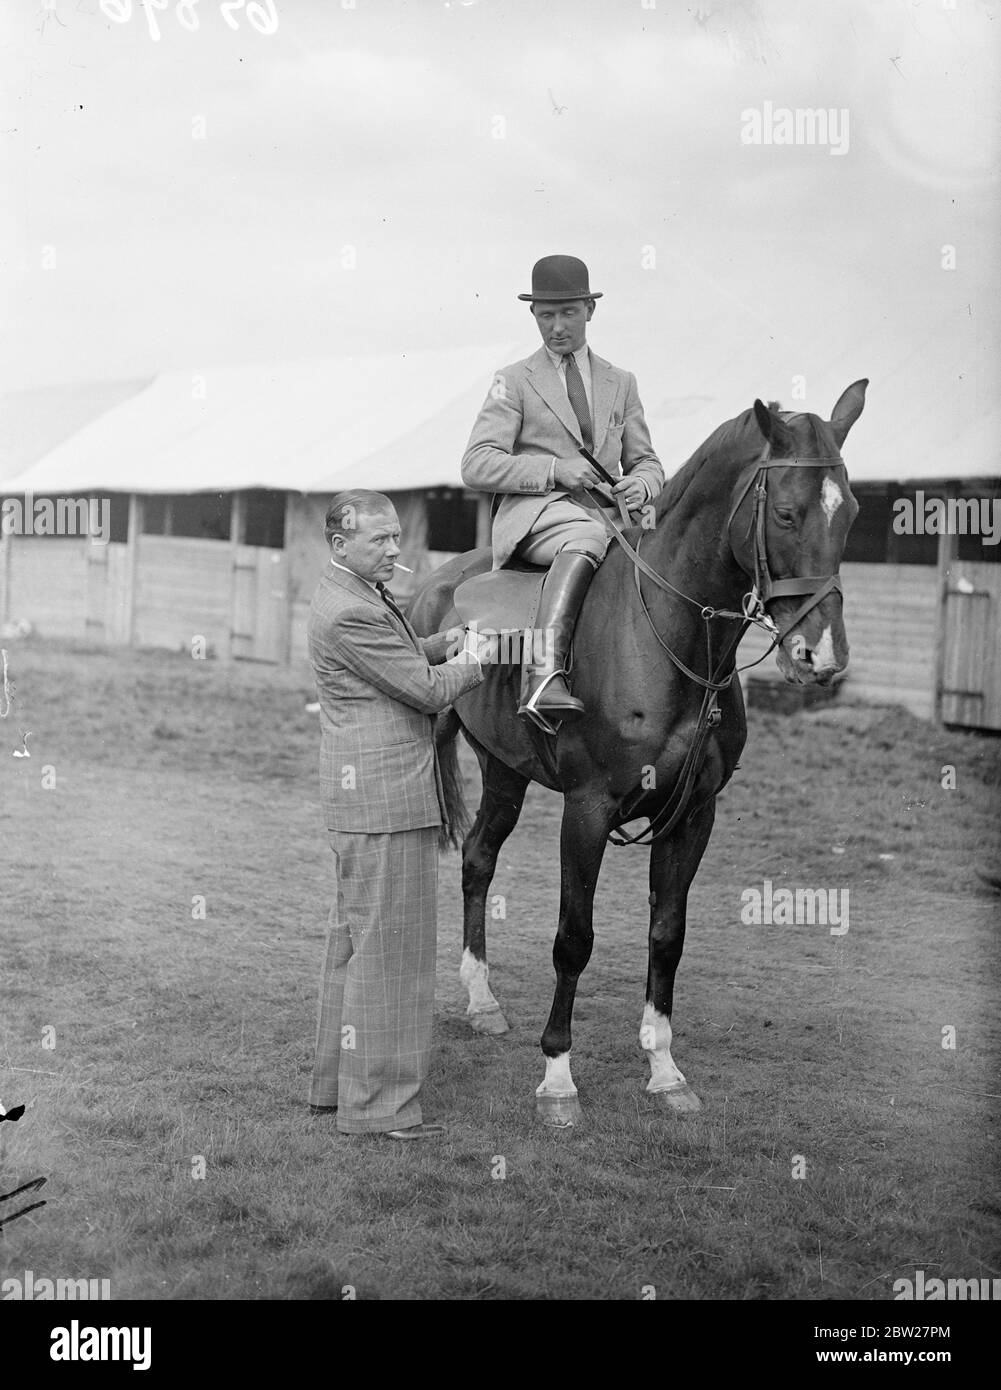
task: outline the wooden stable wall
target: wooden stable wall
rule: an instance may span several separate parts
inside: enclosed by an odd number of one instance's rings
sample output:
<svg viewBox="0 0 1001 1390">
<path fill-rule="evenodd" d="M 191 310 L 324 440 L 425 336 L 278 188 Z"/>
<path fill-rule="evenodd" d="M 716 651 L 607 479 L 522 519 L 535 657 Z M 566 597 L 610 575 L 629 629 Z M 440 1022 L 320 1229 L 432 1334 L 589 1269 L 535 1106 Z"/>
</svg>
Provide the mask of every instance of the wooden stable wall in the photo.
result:
<svg viewBox="0 0 1001 1390">
<path fill-rule="evenodd" d="M 102 549 L 87 538 L 56 538 L 32 536 L 9 536 L 0 539 L 0 621 L 26 619 L 41 633 L 57 637 L 81 639 L 84 635 L 86 615 L 86 583 L 88 551 Z"/>
<path fill-rule="evenodd" d="M 190 650 L 193 638 L 202 637 L 209 652 L 220 659 L 241 658 L 281 663 L 306 663 L 305 627 L 312 595 L 328 561 L 323 522 L 330 496 L 289 494 L 286 499 L 284 549 L 258 547 L 222 540 L 142 533 L 143 497 L 130 498 L 128 541 L 95 546 L 88 538 L 0 537 L 0 621 L 26 618 L 40 635 L 85 640 L 97 644 L 129 644 Z M 427 503 L 423 491 L 390 493 L 403 529 L 401 561 L 414 572 L 399 571 L 393 590 L 404 604 L 424 575 L 449 556 L 427 551 Z M 234 494 L 232 536 L 239 536 L 242 494 Z"/>
<path fill-rule="evenodd" d="M 191 651 L 199 638 L 198 648 L 220 659 L 242 658 L 285 664 L 289 659 L 288 552 L 215 540 L 142 534 L 135 522 L 141 515 L 141 499 L 133 499 L 128 543 L 93 544 L 89 538 L 8 537 L 0 545 L 0 622 L 25 618 L 41 636 L 70 638 L 100 645 L 137 645 Z"/>
<path fill-rule="evenodd" d="M 132 641 L 137 645 L 190 650 L 194 636 L 202 637 L 213 656 L 230 656 L 234 556 L 227 542 L 189 538 L 141 535 L 137 539 L 135 574 L 135 600 Z"/>
<path fill-rule="evenodd" d="M 842 566 L 845 623 L 851 657 L 840 695 L 844 701 L 903 706 L 920 718 L 932 718 L 935 711 L 935 657 L 939 599 L 939 576 L 935 566 L 847 563 Z M 764 653 L 769 643 L 757 630 L 752 629 L 741 644 L 739 664 L 743 665 Z M 781 681 L 773 652 L 752 674 Z"/>
<path fill-rule="evenodd" d="M 946 723 L 1001 731 L 1001 563 L 962 561 L 954 555 L 949 557 L 942 595 L 943 624 L 940 638 L 937 667 L 937 699 L 936 716 Z"/>
</svg>

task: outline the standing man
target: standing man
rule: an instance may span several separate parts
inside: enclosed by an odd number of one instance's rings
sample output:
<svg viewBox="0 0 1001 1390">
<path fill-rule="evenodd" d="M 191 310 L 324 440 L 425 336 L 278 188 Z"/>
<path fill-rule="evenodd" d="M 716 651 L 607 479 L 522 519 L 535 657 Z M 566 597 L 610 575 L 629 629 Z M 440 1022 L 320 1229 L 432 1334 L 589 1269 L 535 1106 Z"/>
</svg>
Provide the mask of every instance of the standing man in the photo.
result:
<svg viewBox="0 0 1001 1390">
<path fill-rule="evenodd" d="M 337 1111 L 337 1129 L 348 1134 L 381 1133 L 397 1140 L 439 1137 L 444 1129 L 423 1123 L 419 1095 L 429 1064 L 436 964 L 438 835 L 445 809 L 433 738 L 434 714 L 483 680 L 481 665 L 492 653 L 491 643 L 470 633 L 459 656 L 444 660 L 454 632 L 419 639 L 386 588 L 400 553 L 400 524 L 391 502 L 379 493 L 359 489 L 334 496 L 326 515 L 325 532 L 332 556 L 313 599 L 306 633 L 319 695 L 321 732 L 320 775 L 323 806 L 335 860 L 337 884 L 321 985 L 316 1051 L 310 1098 L 312 1112 Z"/>
<path fill-rule="evenodd" d="M 531 292 L 517 297 L 528 302 L 544 345 L 535 354 L 499 371 L 471 434 L 462 463 L 462 478 L 468 487 L 496 493 L 492 536 L 494 569 L 501 568 L 514 554 L 534 564 L 549 566 L 535 627 L 553 633 L 547 664 L 525 667 L 519 713 L 552 734 L 558 721 L 579 718 L 585 709 L 566 687 L 566 664 L 574 624 L 594 573 L 609 544 L 605 524 L 579 501 L 582 491 L 593 488 L 601 478 L 578 451 L 582 445 L 618 480 L 612 490 L 634 512 L 659 494 L 665 478 L 651 442 L 633 375 L 596 356 L 586 345 L 586 329 L 601 293 L 590 291 L 588 267 L 578 258 L 555 254 L 539 260 L 533 268 Z"/>
</svg>

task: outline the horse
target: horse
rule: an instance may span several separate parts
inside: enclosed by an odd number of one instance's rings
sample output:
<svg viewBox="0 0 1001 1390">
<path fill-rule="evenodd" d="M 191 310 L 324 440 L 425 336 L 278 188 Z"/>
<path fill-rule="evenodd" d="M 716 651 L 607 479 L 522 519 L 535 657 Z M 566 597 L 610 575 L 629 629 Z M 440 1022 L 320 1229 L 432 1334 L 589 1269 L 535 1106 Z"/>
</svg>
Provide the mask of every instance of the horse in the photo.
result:
<svg viewBox="0 0 1001 1390">
<path fill-rule="evenodd" d="M 455 847 L 465 826 L 456 742 L 460 730 L 478 757 L 483 793 L 474 822 L 461 842 L 464 933 L 460 977 L 468 992 L 467 1016 L 476 1032 L 501 1036 L 509 1027 L 488 981 L 485 906 L 500 847 L 515 827 L 531 781 L 562 793 L 560 909 L 553 951 L 556 982 L 551 1011 L 540 1040 L 546 1071 L 536 1093 L 536 1113 L 546 1125 L 563 1129 L 584 1119 L 570 1067 L 572 1016 L 576 987 L 593 949 L 593 896 L 607 843 L 650 843 L 648 971 L 639 1040 L 651 1068 L 646 1088 L 667 1115 L 698 1112 L 702 1103 L 671 1056 L 674 983 L 685 940 L 687 895 L 713 830 L 717 797 L 732 776 L 747 738 L 743 699 L 735 668 L 737 645 L 752 621 L 767 627 L 787 683 L 829 685 L 849 662 L 838 571 L 847 535 L 858 510 L 839 449 L 864 407 L 867 379 L 844 390 L 828 421 L 755 400 L 753 407 L 717 428 L 670 480 L 638 524 L 619 529 L 593 580 L 574 633 L 570 679 L 586 714 L 549 735 L 517 716 L 519 666 L 490 665 L 485 680 L 437 717 L 435 740 Z M 491 551 L 484 547 L 446 561 L 416 591 L 408 615 L 418 633 L 428 635 L 458 621 L 452 598 L 459 582 L 490 569 Z M 646 819 L 646 832 L 626 834 L 622 827 Z"/>
</svg>

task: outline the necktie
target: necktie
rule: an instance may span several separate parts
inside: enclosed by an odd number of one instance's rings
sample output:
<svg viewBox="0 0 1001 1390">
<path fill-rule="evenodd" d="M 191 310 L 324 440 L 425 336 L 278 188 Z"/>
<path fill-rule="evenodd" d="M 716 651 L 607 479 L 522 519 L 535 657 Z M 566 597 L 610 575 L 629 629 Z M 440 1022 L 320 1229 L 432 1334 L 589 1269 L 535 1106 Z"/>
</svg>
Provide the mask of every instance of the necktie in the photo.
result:
<svg viewBox="0 0 1001 1390">
<path fill-rule="evenodd" d="M 386 606 L 400 621 L 404 626 L 410 639 L 414 644 L 419 652 L 423 653 L 423 648 L 420 641 L 412 631 L 405 616 L 388 589 L 383 583 L 377 582 L 376 586 Z M 432 714 L 432 723 L 436 717 Z"/>
<path fill-rule="evenodd" d="M 376 586 L 383 600 L 392 613 L 402 621 L 406 626 L 406 620 L 404 615 L 390 592 L 383 583 L 378 582 Z"/>
<path fill-rule="evenodd" d="M 583 443 L 589 450 L 593 448 L 593 434 L 590 413 L 582 377 L 573 353 L 564 355 L 563 360 L 565 365 L 566 383 L 568 396 L 579 424 Z"/>
</svg>

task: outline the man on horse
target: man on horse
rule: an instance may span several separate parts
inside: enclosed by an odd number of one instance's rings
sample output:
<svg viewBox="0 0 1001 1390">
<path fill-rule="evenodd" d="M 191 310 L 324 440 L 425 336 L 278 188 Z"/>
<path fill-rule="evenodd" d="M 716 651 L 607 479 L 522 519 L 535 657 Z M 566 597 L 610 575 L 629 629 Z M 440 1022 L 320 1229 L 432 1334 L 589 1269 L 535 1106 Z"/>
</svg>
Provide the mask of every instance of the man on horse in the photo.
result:
<svg viewBox="0 0 1001 1390">
<path fill-rule="evenodd" d="M 536 651 L 525 665 L 518 713 L 552 733 L 553 722 L 580 718 L 585 708 L 567 689 L 566 668 L 573 628 L 591 580 L 606 551 L 609 537 L 601 518 L 580 499 L 602 479 L 580 451 L 582 446 L 617 480 L 605 500 L 612 507 L 620 497 L 633 513 L 659 494 L 665 478 L 650 439 L 634 376 L 597 357 L 586 345 L 586 329 L 601 293 L 590 291 L 587 265 L 573 256 L 555 255 L 540 259 L 533 268 L 531 293 L 517 296 L 529 304 L 544 344 L 535 354 L 498 372 L 475 424 L 462 461 L 462 476 L 467 487 L 495 493 L 492 533 L 493 569 L 501 569 L 512 557 L 548 567 L 535 627 L 551 636 L 541 665 Z"/>
</svg>

